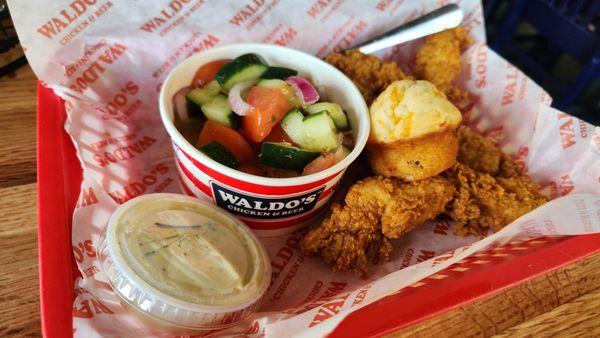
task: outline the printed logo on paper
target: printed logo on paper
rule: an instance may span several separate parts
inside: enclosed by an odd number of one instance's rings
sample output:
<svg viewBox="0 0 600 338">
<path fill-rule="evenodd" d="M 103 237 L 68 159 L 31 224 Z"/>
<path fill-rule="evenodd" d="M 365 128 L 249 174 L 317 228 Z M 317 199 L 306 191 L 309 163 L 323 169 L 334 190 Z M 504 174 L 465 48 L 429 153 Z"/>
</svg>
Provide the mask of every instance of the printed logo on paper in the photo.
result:
<svg viewBox="0 0 600 338">
<path fill-rule="evenodd" d="M 248 218 L 273 219 L 285 218 L 305 213 L 314 208 L 320 196 L 324 190 L 324 186 L 309 192 L 295 196 L 270 198 L 261 196 L 250 195 L 236 191 L 211 181 L 211 187 L 216 205 L 236 215 Z"/>
</svg>

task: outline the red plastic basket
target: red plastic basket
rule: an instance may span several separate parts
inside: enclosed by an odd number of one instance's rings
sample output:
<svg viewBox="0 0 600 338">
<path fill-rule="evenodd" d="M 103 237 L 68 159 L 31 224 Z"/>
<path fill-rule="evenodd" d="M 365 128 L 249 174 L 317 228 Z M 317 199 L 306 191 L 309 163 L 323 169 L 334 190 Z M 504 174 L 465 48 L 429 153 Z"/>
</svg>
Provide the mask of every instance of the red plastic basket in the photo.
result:
<svg viewBox="0 0 600 338">
<path fill-rule="evenodd" d="M 378 336 L 398 330 L 461 305 L 492 294 L 600 251 L 600 235 L 587 235 L 578 237 L 543 238 L 525 242 L 509 244 L 468 258 L 432 276 L 351 314 L 332 332 L 331 337 L 359 336 L 363 337 Z M 71 243 L 71 223 L 73 210 L 79 193 L 82 176 L 81 168 L 70 138 L 63 128 L 66 115 L 63 102 L 49 89 L 38 83 L 37 148 L 38 170 L 38 226 L 40 289 L 42 328 L 45 337 L 66 337 L 72 335 L 73 281 L 79 274 L 73 257 Z"/>
</svg>

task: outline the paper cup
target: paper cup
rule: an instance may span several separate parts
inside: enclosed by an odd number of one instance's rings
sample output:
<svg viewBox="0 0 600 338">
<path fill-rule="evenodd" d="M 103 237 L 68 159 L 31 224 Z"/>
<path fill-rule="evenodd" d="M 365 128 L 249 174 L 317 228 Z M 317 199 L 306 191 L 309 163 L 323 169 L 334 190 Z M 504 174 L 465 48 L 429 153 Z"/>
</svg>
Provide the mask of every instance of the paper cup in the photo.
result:
<svg viewBox="0 0 600 338">
<path fill-rule="evenodd" d="M 365 146 L 370 128 L 368 109 L 359 91 L 349 78 L 332 66 L 314 56 L 292 49 L 274 45 L 256 44 L 235 44 L 209 50 L 193 55 L 174 68 L 162 85 L 159 100 L 161 118 L 174 146 L 179 177 L 182 188 L 188 195 L 207 199 L 238 217 L 261 236 L 275 236 L 289 233 L 307 224 L 323 210 L 348 166 L 356 159 Z M 341 105 L 348 114 L 353 133 L 355 146 L 346 158 L 331 168 L 314 174 L 292 178 L 270 178 L 248 174 L 225 166 L 211 159 L 198 150 L 181 135 L 173 123 L 174 116 L 172 99 L 175 93 L 182 88 L 190 85 L 197 69 L 203 64 L 220 59 L 232 59 L 246 53 L 255 53 L 260 55 L 271 65 L 288 67 L 298 70 L 301 76 L 307 77 L 317 88 L 323 100 L 335 102 Z"/>
</svg>

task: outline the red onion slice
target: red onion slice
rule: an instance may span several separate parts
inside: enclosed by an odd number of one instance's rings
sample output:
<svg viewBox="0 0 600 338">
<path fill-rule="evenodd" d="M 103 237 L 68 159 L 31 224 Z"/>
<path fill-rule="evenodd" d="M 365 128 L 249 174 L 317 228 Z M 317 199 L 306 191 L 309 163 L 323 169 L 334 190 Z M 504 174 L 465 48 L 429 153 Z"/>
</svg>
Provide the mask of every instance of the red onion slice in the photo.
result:
<svg viewBox="0 0 600 338">
<path fill-rule="evenodd" d="M 314 86 L 307 80 L 299 76 L 291 76 L 286 79 L 286 82 L 290 84 L 294 89 L 300 98 L 302 99 L 303 105 L 313 104 L 319 100 L 319 94 Z"/>
<path fill-rule="evenodd" d="M 189 121 L 189 115 L 186 96 L 192 89 L 192 87 L 184 87 L 175 94 L 173 98 L 173 102 L 175 113 L 181 120 L 186 122 Z"/>
<path fill-rule="evenodd" d="M 239 116 L 243 116 L 247 115 L 253 111 L 253 107 L 244 101 L 242 97 L 242 93 L 256 83 L 256 81 L 244 81 L 233 86 L 229 92 L 228 98 L 228 102 L 233 111 Z"/>
</svg>

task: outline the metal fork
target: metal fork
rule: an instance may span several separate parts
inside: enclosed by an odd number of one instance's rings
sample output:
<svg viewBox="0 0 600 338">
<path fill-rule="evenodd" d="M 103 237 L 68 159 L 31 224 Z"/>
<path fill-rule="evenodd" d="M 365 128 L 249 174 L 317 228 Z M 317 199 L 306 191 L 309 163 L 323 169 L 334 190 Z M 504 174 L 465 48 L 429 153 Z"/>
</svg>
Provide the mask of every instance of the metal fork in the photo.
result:
<svg viewBox="0 0 600 338">
<path fill-rule="evenodd" d="M 463 21 L 463 12 L 456 4 L 448 4 L 414 20 L 408 22 L 372 39 L 355 46 L 349 49 L 356 49 L 365 54 L 370 54 L 380 50 L 436 33 L 440 32 L 444 30 L 456 27 Z"/>
</svg>

